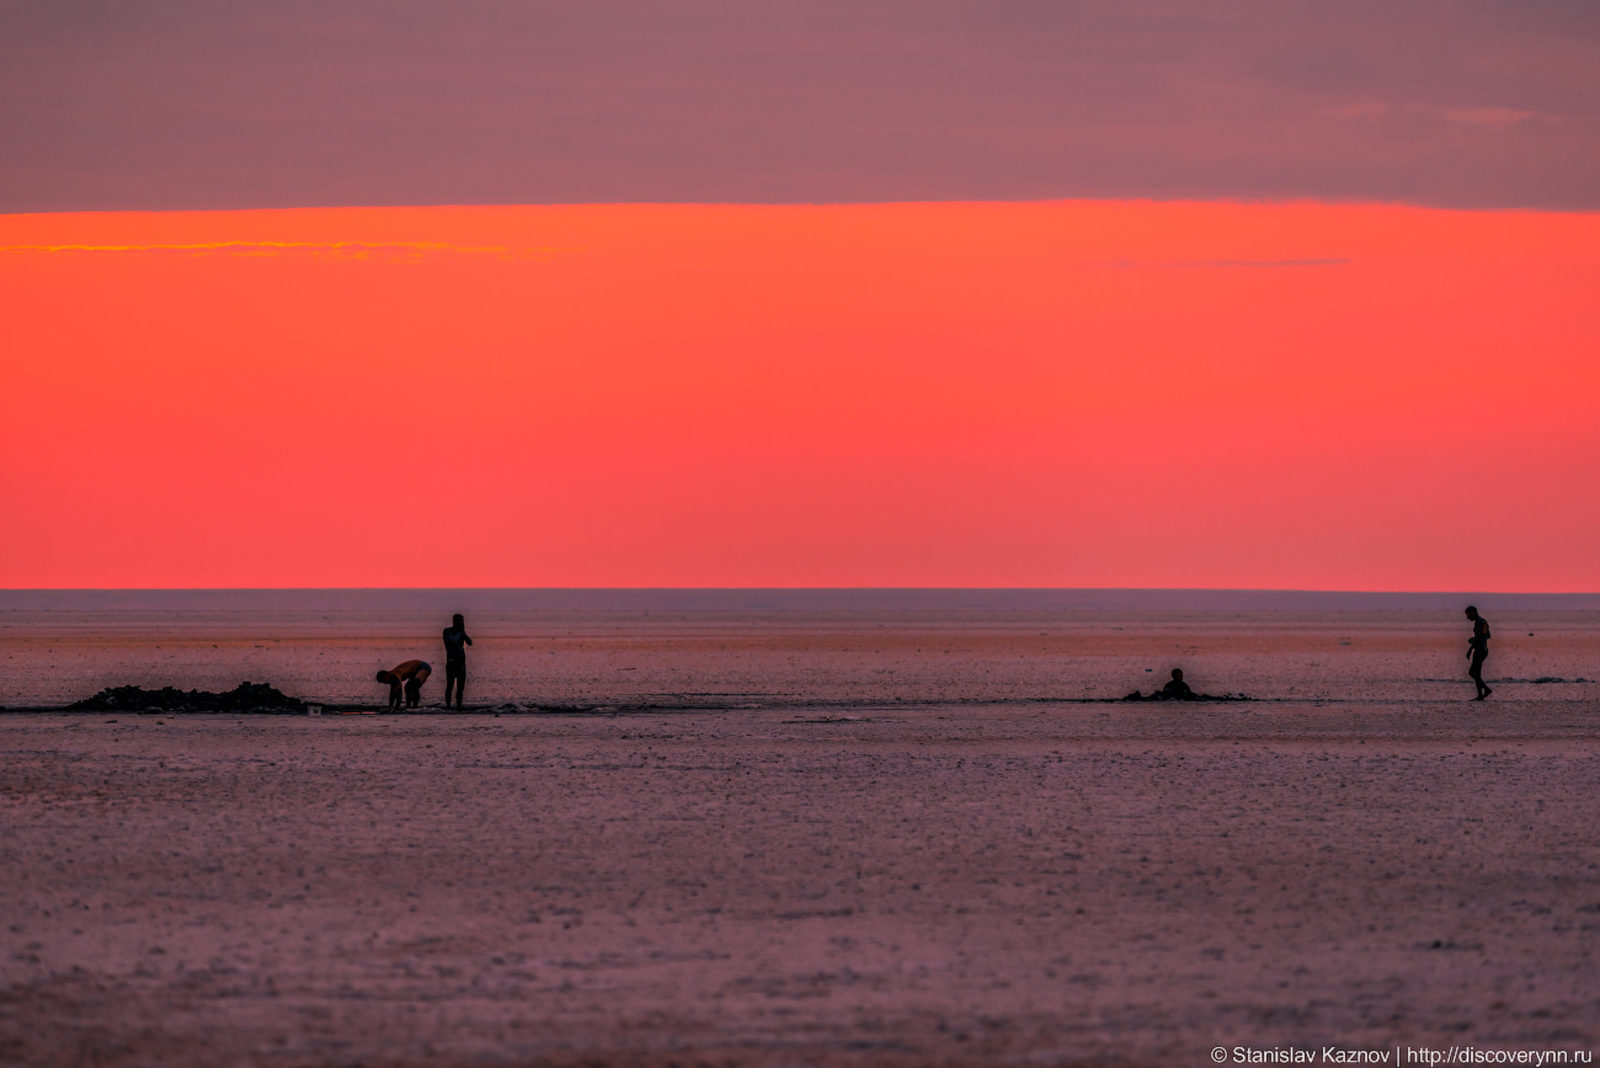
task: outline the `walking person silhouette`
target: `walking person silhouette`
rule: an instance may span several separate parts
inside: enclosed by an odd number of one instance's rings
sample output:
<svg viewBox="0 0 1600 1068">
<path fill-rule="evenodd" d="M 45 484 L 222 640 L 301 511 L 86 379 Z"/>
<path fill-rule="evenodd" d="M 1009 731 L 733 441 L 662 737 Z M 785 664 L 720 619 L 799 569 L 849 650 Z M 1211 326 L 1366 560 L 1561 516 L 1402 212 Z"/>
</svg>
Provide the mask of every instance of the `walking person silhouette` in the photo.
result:
<svg viewBox="0 0 1600 1068">
<path fill-rule="evenodd" d="M 1493 691 L 1484 682 L 1482 676 L 1482 668 L 1488 654 L 1488 645 L 1491 635 L 1488 623 L 1479 613 L 1476 606 L 1470 605 L 1465 608 L 1465 616 L 1473 622 L 1473 634 L 1468 640 L 1469 677 L 1474 681 L 1477 691 L 1474 700 L 1483 700 Z"/>
<path fill-rule="evenodd" d="M 452 688 L 454 692 L 457 710 L 462 710 L 464 706 L 464 690 L 466 678 L 466 659 L 465 646 L 472 645 L 472 640 L 465 631 L 463 614 L 454 614 L 451 627 L 444 629 L 442 635 L 446 653 L 445 708 L 450 708 Z"/>
</svg>

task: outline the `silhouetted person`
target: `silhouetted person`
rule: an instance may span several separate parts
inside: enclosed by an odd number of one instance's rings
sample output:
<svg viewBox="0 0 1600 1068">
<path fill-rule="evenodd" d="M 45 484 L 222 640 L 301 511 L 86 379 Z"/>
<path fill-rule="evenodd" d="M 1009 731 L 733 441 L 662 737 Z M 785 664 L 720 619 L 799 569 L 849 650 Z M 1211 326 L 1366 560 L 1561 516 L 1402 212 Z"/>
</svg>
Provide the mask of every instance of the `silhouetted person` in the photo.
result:
<svg viewBox="0 0 1600 1068">
<path fill-rule="evenodd" d="M 1482 668 L 1488 654 L 1488 645 L 1491 635 L 1488 623 L 1479 613 L 1475 606 L 1469 605 L 1465 610 L 1466 617 L 1473 622 L 1473 634 L 1468 640 L 1469 675 L 1474 682 L 1477 691 L 1474 700 L 1482 700 L 1493 691 L 1482 680 Z"/>
<path fill-rule="evenodd" d="M 464 616 L 455 613 L 452 620 L 452 625 L 444 630 L 442 635 L 446 653 L 446 685 L 445 706 L 449 709 L 453 688 L 458 711 L 464 707 L 464 689 L 466 678 L 466 658 L 465 647 L 472 645 L 472 639 L 467 634 L 464 627 Z"/>
<path fill-rule="evenodd" d="M 1171 672 L 1171 678 L 1159 692 L 1162 698 L 1172 700 L 1186 700 L 1193 699 L 1195 695 L 1183 678 L 1183 673 L 1181 669 L 1174 668 Z"/>
<path fill-rule="evenodd" d="M 431 666 L 423 660 L 408 660 L 387 671 L 381 670 L 376 673 L 376 681 L 390 685 L 389 706 L 390 711 L 401 708 L 403 690 L 405 707 L 417 709 L 420 705 L 420 694 L 422 685 L 431 674 Z"/>
<path fill-rule="evenodd" d="M 1228 701 L 1250 701 L 1255 699 L 1242 694 L 1232 694 L 1214 695 L 1196 692 L 1185 681 L 1182 669 L 1171 669 L 1171 679 L 1160 688 L 1154 690 L 1146 697 L 1137 689 L 1124 697 L 1123 701 L 1184 701 L 1189 702 Z"/>
</svg>

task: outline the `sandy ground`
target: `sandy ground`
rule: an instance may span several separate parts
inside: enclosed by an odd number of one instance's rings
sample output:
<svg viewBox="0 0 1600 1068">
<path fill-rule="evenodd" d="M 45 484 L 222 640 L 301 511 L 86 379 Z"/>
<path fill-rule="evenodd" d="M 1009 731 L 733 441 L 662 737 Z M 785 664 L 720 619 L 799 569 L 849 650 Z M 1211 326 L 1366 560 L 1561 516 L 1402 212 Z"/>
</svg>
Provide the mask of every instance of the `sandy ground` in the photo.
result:
<svg viewBox="0 0 1600 1068">
<path fill-rule="evenodd" d="M 830 1064 L 1209 1063 L 1214 1044 L 1591 1050 L 1600 1042 L 1600 719 L 1590 701 L 1411 705 L 1150 707 L 1044 705 L 803 713 L 778 709 L 627 716 L 211 717 L 1 716 L 0 1062 L 49 1065 Z"/>
</svg>

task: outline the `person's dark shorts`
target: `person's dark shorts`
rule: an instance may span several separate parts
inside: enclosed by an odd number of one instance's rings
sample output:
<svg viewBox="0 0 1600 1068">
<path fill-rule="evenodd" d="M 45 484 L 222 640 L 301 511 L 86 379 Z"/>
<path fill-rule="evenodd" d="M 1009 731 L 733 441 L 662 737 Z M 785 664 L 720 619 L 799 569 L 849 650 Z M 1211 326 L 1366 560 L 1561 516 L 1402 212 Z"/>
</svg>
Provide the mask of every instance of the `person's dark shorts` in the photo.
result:
<svg viewBox="0 0 1600 1068">
<path fill-rule="evenodd" d="M 464 660 L 460 661 L 447 661 L 445 667 L 446 679 L 464 679 L 466 674 L 466 664 Z"/>
<path fill-rule="evenodd" d="M 1475 676 L 1479 674 L 1483 665 L 1487 658 L 1487 650 L 1479 651 L 1475 650 L 1472 655 L 1469 668 L 1469 675 Z"/>
</svg>

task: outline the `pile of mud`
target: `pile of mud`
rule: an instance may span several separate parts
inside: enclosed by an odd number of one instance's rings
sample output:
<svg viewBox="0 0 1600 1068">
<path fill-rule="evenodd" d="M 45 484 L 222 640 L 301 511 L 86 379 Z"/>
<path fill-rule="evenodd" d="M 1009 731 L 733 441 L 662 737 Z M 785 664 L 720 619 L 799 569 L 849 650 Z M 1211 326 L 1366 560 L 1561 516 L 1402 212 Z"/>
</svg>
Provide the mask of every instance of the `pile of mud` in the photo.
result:
<svg viewBox="0 0 1600 1068">
<path fill-rule="evenodd" d="M 183 691 L 170 686 L 155 690 L 147 690 L 137 686 L 108 687 L 94 696 L 67 706 L 70 711 L 239 712 L 304 712 L 305 702 L 284 694 L 269 684 L 243 682 L 227 694 L 195 690 Z"/>
<path fill-rule="evenodd" d="M 1253 702 L 1255 698 L 1241 694 L 1228 694 L 1216 695 L 1197 693 L 1190 693 L 1180 696 L 1170 695 L 1160 690 L 1154 691 L 1147 696 L 1136 690 L 1123 697 L 1123 701 L 1137 701 L 1148 702 L 1152 701 L 1191 702 Z"/>
</svg>

